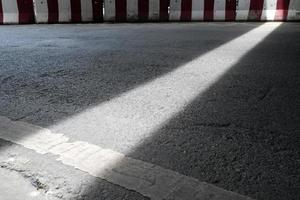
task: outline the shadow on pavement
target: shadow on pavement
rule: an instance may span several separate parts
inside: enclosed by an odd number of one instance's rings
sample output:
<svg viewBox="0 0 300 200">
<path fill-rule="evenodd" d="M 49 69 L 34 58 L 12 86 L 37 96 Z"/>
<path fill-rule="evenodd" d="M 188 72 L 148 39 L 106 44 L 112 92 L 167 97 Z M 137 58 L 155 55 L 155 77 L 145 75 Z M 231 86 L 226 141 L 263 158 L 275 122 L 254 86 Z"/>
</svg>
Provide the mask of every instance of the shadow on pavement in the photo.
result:
<svg viewBox="0 0 300 200">
<path fill-rule="evenodd" d="M 206 26 L 202 29 L 196 24 L 181 24 L 179 29 L 176 24 L 167 24 L 163 27 L 155 24 L 145 25 L 112 25 L 94 26 L 90 25 L 78 26 L 65 25 L 26 27 L 17 27 L 22 34 L 15 31 L 16 27 L 2 27 L 0 35 L 1 46 L 0 79 L 0 115 L 8 117 L 13 120 L 20 120 L 46 127 L 60 122 L 91 107 L 110 100 L 123 93 L 173 70 L 179 66 L 247 32 L 260 24 L 244 26 L 238 31 L 233 23 L 220 33 L 216 25 Z"/>
<path fill-rule="evenodd" d="M 299 128 L 300 114 L 299 110 L 300 88 L 300 70 L 298 65 L 299 61 L 300 49 L 299 31 L 284 31 L 289 24 L 283 24 L 256 47 L 245 56 L 213 85 L 197 98 L 181 113 L 176 116 L 163 127 L 140 145 L 133 149 L 128 156 L 164 167 L 215 185 L 225 189 L 249 196 L 255 199 L 283 199 L 287 200 L 298 199 L 300 195 L 299 191 L 300 169 L 299 161 L 300 143 Z M 93 190 L 87 190 L 84 197 L 88 199 Z M 122 163 L 117 167 L 122 168 Z"/>
<path fill-rule="evenodd" d="M 181 113 L 176 116 L 163 127 L 131 152 L 128 156 L 158 165 L 218 186 L 227 189 L 259 199 L 297 199 L 299 195 L 299 139 L 299 109 L 299 66 L 299 32 L 289 32 L 281 31 L 290 24 L 284 24 L 244 57 L 215 84 L 197 98 Z M 142 28 L 137 27 L 130 29 L 125 26 L 118 30 L 105 29 L 101 32 L 91 27 L 84 32 L 74 29 L 72 34 L 66 33 L 60 28 L 51 33 L 45 33 L 46 27 L 34 32 L 24 30 L 27 39 L 21 44 L 16 42 L 19 36 L 14 36 L 12 41 L 5 41 L 6 48 L 1 50 L 1 87 L 0 94 L 1 114 L 15 120 L 21 120 L 44 126 L 50 126 L 102 102 L 108 101 L 118 95 L 169 72 L 203 54 L 243 34 L 260 25 L 260 23 L 252 26 L 246 26 L 239 30 L 230 26 L 221 32 L 214 28 L 202 30 L 195 26 L 192 33 L 184 24 L 180 30 L 173 27 L 161 30 L 148 27 Z M 88 198 L 93 191 L 86 190 L 84 198 Z M 99 36 L 93 38 L 94 31 L 99 32 Z M 206 35 L 198 38 L 197 33 Z M 49 39 L 54 34 L 56 39 Z M 181 42 L 177 39 L 184 37 Z"/>
</svg>

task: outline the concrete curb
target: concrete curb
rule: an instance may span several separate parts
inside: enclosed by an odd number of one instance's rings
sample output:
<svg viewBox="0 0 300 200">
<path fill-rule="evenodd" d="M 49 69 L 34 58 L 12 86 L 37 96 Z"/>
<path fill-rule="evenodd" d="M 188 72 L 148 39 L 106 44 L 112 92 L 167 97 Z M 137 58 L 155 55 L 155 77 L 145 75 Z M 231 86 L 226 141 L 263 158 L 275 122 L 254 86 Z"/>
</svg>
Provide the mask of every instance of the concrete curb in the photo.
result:
<svg viewBox="0 0 300 200">
<path fill-rule="evenodd" d="M 61 134 L 53 134 L 50 130 L 23 122 L 13 121 L 5 117 L 0 117 L 0 138 L 15 143 L 32 150 L 40 154 L 51 154 L 59 157 L 56 159 L 60 161 L 64 164 L 86 172 L 91 175 L 108 181 L 115 184 L 137 192 L 152 199 L 177 200 L 205 199 L 216 200 L 251 200 L 250 198 L 228 191 L 222 189 L 198 180 L 194 178 L 185 176 L 173 171 L 145 162 L 127 157 L 120 153 L 81 141 L 70 142 L 68 138 Z"/>
</svg>

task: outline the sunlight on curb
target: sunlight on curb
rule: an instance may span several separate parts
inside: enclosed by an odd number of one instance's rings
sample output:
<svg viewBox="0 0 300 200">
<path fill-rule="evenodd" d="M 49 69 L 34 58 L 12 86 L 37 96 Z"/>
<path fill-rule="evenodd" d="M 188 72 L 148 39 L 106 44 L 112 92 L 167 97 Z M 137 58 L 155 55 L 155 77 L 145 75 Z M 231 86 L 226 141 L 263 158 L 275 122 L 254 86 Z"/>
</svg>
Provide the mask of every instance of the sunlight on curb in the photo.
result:
<svg viewBox="0 0 300 200">
<path fill-rule="evenodd" d="M 111 100 L 96 106 L 60 122 L 52 127 L 58 130 L 62 128 L 88 135 L 94 134 L 95 138 L 100 131 L 106 134 L 97 137 L 108 140 L 113 134 L 122 142 L 130 136 L 130 141 L 132 149 L 136 148 L 143 140 L 166 124 L 175 116 L 181 112 L 197 98 L 206 91 L 214 84 L 243 57 L 252 50 L 277 28 L 282 24 L 280 23 L 266 23 L 243 35 L 179 67 L 175 70 L 156 79 L 139 86 Z M 123 154 L 81 141 L 71 141 L 70 137 L 63 134 L 53 134 L 51 130 L 32 125 L 25 122 L 15 121 L 0 116 L 0 138 L 19 144 L 40 154 L 50 154 L 58 156 L 57 160 L 65 164 L 86 172 L 93 176 L 101 178 L 154 199 L 164 199 L 186 195 L 198 194 L 204 200 L 204 195 L 217 194 L 215 199 L 227 195 L 229 200 L 234 194 L 239 199 L 251 199 L 221 189 L 198 180 L 161 167 L 156 165 L 127 157 Z M 13 158 L 8 162 L 16 162 Z"/>
</svg>

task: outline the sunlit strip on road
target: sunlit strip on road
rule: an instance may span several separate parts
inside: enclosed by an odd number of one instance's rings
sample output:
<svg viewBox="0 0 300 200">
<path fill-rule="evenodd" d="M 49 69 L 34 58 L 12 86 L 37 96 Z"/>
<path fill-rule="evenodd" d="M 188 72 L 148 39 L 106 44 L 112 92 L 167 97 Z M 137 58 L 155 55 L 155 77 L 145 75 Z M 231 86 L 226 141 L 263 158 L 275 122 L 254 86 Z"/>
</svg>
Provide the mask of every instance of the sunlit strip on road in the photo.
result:
<svg viewBox="0 0 300 200">
<path fill-rule="evenodd" d="M 139 144 L 147 137 L 160 128 L 175 116 L 186 108 L 194 99 L 200 95 L 216 82 L 232 67 L 238 63 L 240 59 L 260 43 L 282 23 L 265 23 L 254 29 L 225 44 L 218 47 L 181 66 L 179 66 L 173 71 L 144 84 L 104 103 L 98 105 L 58 123 L 52 127 L 56 131 L 65 131 L 84 134 L 92 140 L 100 137 L 103 142 L 109 142 L 113 137 L 114 142 L 124 144 L 131 148 Z"/>
<path fill-rule="evenodd" d="M 200 181 L 194 178 L 183 175 L 171 170 L 166 169 L 156 165 L 127 157 L 123 154 L 81 141 L 73 141 L 65 135 L 52 133 L 50 130 L 24 122 L 17 121 L 13 121 L 5 117 L 0 116 L 0 138 L 18 144 L 39 154 L 48 154 L 55 155 L 56 160 L 60 161 L 65 165 L 71 166 L 82 171 L 86 172 L 91 175 L 108 181 L 111 183 L 136 191 L 141 194 L 155 200 L 194 199 L 205 199 L 216 200 L 220 199 L 229 200 L 251 200 L 250 198 L 228 191 Z M 22 152 L 20 156 L 16 151 L 16 155 L 9 158 L 4 162 L 11 165 L 17 164 L 20 157 L 22 160 Z M 47 196 L 55 195 L 57 189 L 54 184 L 53 188 L 47 188 L 46 192 Z"/>
<path fill-rule="evenodd" d="M 152 81 L 148 82 L 109 101 L 91 108 L 53 126 L 53 129 L 73 131 L 91 138 L 99 138 L 107 141 L 113 138 L 120 142 L 127 141 L 134 148 L 147 137 L 160 128 L 185 108 L 220 79 L 228 70 L 240 61 L 240 59 L 260 43 L 280 25 L 280 23 L 266 23 L 235 39 L 179 67 L 175 70 Z M 251 199 L 221 189 L 156 165 L 127 157 L 123 154 L 82 141 L 75 141 L 66 134 L 55 134 L 48 129 L 17 121 L 12 121 L 5 117 L 0 117 L 0 138 L 19 144 L 40 154 L 50 154 L 58 156 L 57 159 L 66 165 L 72 166 L 88 173 L 93 176 L 101 178 L 154 199 L 191 199 L 195 198 L 202 199 L 214 197 L 210 199 Z"/>
</svg>

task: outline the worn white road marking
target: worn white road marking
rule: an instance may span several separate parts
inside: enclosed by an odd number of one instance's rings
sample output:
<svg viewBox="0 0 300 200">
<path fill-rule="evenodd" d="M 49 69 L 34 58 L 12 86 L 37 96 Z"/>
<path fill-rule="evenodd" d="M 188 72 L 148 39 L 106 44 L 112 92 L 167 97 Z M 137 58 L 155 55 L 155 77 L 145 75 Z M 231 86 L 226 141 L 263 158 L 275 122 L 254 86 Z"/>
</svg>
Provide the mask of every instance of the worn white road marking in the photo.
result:
<svg viewBox="0 0 300 200">
<path fill-rule="evenodd" d="M 50 153 L 58 156 L 57 160 L 66 165 L 72 166 L 88 173 L 93 176 L 98 177 L 131 190 L 134 190 L 152 199 L 204 199 L 208 198 L 212 200 L 220 199 L 224 200 L 228 199 L 233 200 L 250 200 L 250 198 L 224 190 L 203 182 L 198 181 L 197 179 L 185 176 L 173 171 L 145 162 L 127 157 L 124 155 L 83 141 L 70 142 L 68 137 L 61 134 L 55 134 L 47 129 L 23 122 L 13 121 L 5 117 L 0 117 L 0 138 L 21 145 L 38 153 L 43 154 Z"/>
</svg>

